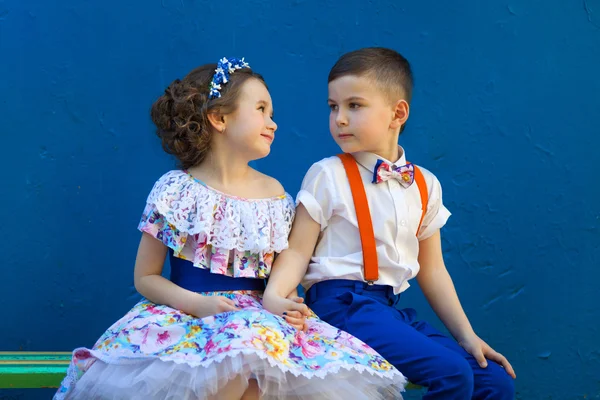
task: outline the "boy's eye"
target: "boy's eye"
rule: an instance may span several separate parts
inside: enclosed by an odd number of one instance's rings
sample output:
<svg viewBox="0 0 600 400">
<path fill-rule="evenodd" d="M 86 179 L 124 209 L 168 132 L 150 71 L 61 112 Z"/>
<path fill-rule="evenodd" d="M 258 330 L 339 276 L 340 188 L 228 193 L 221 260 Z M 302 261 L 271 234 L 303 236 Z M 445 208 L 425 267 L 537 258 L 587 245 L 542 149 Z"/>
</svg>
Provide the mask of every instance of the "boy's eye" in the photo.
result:
<svg viewBox="0 0 600 400">
<path fill-rule="evenodd" d="M 260 110 L 262 112 L 266 111 L 265 110 L 265 106 L 261 106 L 257 109 Z"/>
<path fill-rule="evenodd" d="M 352 109 L 360 108 L 361 105 L 357 103 L 350 103 L 349 106 Z"/>
<path fill-rule="evenodd" d="M 335 111 L 338 109 L 338 106 L 334 104 L 329 104 L 329 106 L 330 110 Z"/>
</svg>

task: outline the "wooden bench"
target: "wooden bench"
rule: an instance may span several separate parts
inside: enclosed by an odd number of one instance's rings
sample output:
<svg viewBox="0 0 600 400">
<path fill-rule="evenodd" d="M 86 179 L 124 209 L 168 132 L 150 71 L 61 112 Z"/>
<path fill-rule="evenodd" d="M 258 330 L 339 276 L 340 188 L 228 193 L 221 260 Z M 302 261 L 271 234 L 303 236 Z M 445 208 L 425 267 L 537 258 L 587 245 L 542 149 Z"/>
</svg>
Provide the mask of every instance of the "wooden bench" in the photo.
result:
<svg viewBox="0 0 600 400">
<path fill-rule="evenodd" d="M 71 359 L 72 352 L 0 352 L 0 389 L 25 389 L 48 388 L 58 388 L 66 374 L 67 369 Z M 406 388 L 408 390 L 421 388 L 410 383 Z"/>
</svg>

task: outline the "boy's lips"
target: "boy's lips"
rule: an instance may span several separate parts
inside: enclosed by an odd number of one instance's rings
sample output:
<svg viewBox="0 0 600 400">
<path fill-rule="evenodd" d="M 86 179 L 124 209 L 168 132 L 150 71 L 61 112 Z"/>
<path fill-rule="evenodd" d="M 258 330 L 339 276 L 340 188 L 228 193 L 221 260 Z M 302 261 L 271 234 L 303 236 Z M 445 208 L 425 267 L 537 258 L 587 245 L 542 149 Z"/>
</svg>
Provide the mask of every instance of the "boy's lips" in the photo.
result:
<svg viewBox="0 0 600 400">
<path fill-rule="evenodd" d="M 348 133 L 339 133 L 338 136 L 339 139 L 345 139 L 353 136 L 352 134 Z"/>
</svg>

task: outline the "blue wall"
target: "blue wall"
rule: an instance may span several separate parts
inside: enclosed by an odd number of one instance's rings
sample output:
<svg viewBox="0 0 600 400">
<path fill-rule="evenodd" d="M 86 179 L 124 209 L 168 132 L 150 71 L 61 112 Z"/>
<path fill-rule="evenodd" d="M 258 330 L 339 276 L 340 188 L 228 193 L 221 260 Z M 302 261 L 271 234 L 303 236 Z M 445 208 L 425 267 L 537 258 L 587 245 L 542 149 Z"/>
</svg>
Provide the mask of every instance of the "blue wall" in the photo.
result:
<svg viewBox="0 0 600 400">
<path fill-rule="evenodd" d="M 0 289 L 3 312 L 0 347 L 9 350 L 69 350 L 77 346 L 88 346 L 138 299 L 131 281 L 138 236 L 136 229 L 146 196 L 156 178 L 173 165 L 162 151 L 149 121 L 149 107 L 169 82 L 196 66 L 226 56 L 243 56 L 266 77 L 272 91 L 279 130 L 272 154 L 257 166 L 278 178 L 294 195 L 310 163 L 338 151 L 328 132 L 326 96 L 328 70 L 342 52 L 376 44 L 396 48 L 412 61 L 417 82 L 409 125 L 401 140 L 412 160 L 435 171 L 443 185 L 446 203 L 453 215 L 443 233 L 447 262 L 465 307 L 478 333 L 510 358 L 518 373 L 517 388 L 520 399 L 575 399 L 600 397 L 600 298 L 598 294 L 600 193 L 598 188 L 600 132 L 600 1 L 461 1 L 345 1 L 311 2 L 302 0 L 230 2 L 175 0 L 149 1 L 0 1 L 0 112 L 2 127 L 1 265 Z M 433 318 L 416 288 L 408 293 L 405 302 L 423 310 L 421 316 Z M 33 392 L 12 392 L 13 398 L 34 398 Z"/>
</svg>

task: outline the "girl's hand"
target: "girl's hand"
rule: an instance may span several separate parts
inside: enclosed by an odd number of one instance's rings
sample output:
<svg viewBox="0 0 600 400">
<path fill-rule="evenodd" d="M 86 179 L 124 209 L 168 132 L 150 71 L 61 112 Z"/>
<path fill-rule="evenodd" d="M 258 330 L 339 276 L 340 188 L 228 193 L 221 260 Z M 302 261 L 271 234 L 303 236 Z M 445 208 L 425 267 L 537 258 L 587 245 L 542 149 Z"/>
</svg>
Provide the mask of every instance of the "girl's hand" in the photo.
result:
<svg viewBox="0 0 600 400">
<path fill-rule="evenodd" d="M 463 348 L 476 359 L 481 368 L 487 368 L 487 359 L 494 361 L 503 367 L 508 374 L 514 379 L 516 375 L 511 365 L 505 357 L 491 348 L 486 342 L 481 339 L 474 333 L 466 336 L 461 340 L 459 341 L 459 345 Z"/>
<path fill-rule="evenodd" d="M 215 315 L 226 312 L 239 311 L 240 309 L 236 306 L 234 301 L 226 297 L 220 296 L 206 296 L 198 295 L 196 303 L 192 308 L 192 315 L 202 318 Z"/>
<path fill-rule="evenodd" d="M 303 299 L 298 297 L 293 300 L 288 299 L 266 292 L 263 298 L 263 305 L 267 311 L 285 318 L 288 323 L 298 330 L 302 330 L 304 327 L 305 318 L 311 314 L 307 306 L 303 304 Z"/>
</svg>

